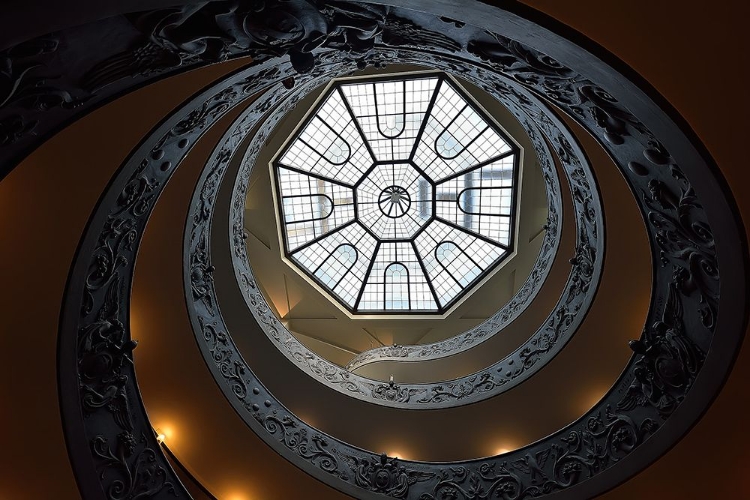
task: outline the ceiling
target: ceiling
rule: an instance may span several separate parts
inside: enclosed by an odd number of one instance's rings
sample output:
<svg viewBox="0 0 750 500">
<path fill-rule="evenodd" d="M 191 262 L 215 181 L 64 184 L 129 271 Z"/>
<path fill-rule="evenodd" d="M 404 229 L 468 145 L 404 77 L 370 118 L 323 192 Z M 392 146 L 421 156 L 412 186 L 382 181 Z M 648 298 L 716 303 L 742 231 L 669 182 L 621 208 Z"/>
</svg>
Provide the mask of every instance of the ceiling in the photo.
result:
<svg viewBox="0 0 750 500">
<path fill-rule="evenodd" d="M 357 353 L 386 345 L 408 345 L 436 342 L 465 331 L 487 319 L 521 287 L 535 263 L 543 237 L 543 228 L 547 218 L 547 200 L 540 169 L 531 145 L 522 128 L 511 114 L 489 96 L 467 82 L 465 86 L 514 138 L 520 141 L 524 151 L 524 159 L 516 255 L 505 261 L 490 279 L 447 314 L 445 318 L 421 317 L 416 327 L 414 318 L 351 317 L 282 259 L 268 164 L 323 89 L 311 93 L 278 125 L 261 152 L 250 179 L 246 201 L 245 226 L 249 235 L 247 242 L 250 263 L 269 303 L 286 325 L 304 345 L 327 359 L 344 367 Z M 548 292 L 556 298 L 566 276 L 545 283 L 551 288 Z M 385 68 L 386 73 L 419 69 L 410 65 Z M 572 246 L 563 252 L 572 253 Z"/>
<path fill-rule="evenodd" d="M 61 430 L 56 381 L 56 338 L 60 305 L 69 266 L 89 214 L 105 184 L 133 146 L 166 113 L 204 85 L 244 62 L 233 61 L 158 82 L 124 97 L 96 111 L 53 137 L 0 183 L 0 227 L 5 241 L 17 243 L 3 246 L 0 273 L 7 286 L 0 292 L 8 314 L 4 322 L 0 402 L 14 410 L 0 413 L 5 450 L 0 467 L 0 498 L 74 498 L 78 498 Z M 239 419 L 227 411 L 224 429 L 204 425 L 226 403 L 210 379 L 192 376 L 202 362 L 194 347 L 178 343 L 190 335 L 181 297 L 177 246 L 185 213 L 177 208 L 191 190 L 201 165 L 200 154 L 211 149 L 208 136 L 169 187 L 144 241 L 133 298 L 133 335 L 142 342 L 136 353 L 141 387 L 151 419 L 171 428 L 170 443 L 196 478 L 212 486 L 219 498 L 335 498 L 344 497 L 301 473 L 247 433 Z M 730 184 L 745 222 L 750 220 L 750 193 L 744 155 L 742 118 L 749 109 L 738 57 L 744 20 L 730 3 L 691 8 L 684 2 L 615 1 L 605 5 L 589 0 L 574 2 L 526 1 L 589 36 L 624 60 L 656 87 L 683 115 L 709 149 Z M 750 408 L 746 380 L 750 379 L 750 349 L 745 345 L 724 390 L 696 427 L 662 459 L 631 480 L 601 497 L 609 500 L 639 498 L 741 498 L 750 495 L 744 473 L 750 468 L 750 438 L 740 419 Z M 447 453 L 420 442 L 413 450 L 395 450 L 401 436 L 393 437 L 386 414 L 375 422 L 370 443 L 407 456 Z M 481 446 L 506 440 L 505 447 L 514 447 L 544 435 L 544 423 L 528 422 L 534 429 L 512 443 L 508 433 L 476 438 L 469 453 L 481 453 Z M 586 410 L 585 393 L 559 398 L 560 413 L 550 418 L 570 419 Z M 634 286 L 630 268 L 607 268 L 605 279 L 624 287 Z M 580 342 L 581 351 L 566 351 L 573 361 L 590 358 L 597 344 Z M 346 434 L 345 424 L 332 417 L 311 415 L 313 424 L 340 426 L 337 432 Z M 597 373 L 603 373 L 601 392 L 617 374 L 617 367 L 597 366 Z M 428 418 L 414 418 L 407 428 L 424 427 L 425 435 L 434 430 Z M 555 387 L 556 378 L 543 372 L 532 383 Z M 523 393 L 512 390 L 507 403 L 523 409 Z M 143 284 L 150 271 L 176 277 Z M 242 456 L 244 461 L 223 461 L 218 472 L 214 456 Z M 271 357 L 259 369 L 272 373 L 281 360 Z M 303 399 L 294 403 L 302 416 L 314 410 Z M 199 407 L 190 403 L 196 391 L 206 395 Z M 589 373 L 583 368 L 570 379 L 588 380 Z M 616 203 L 604 196 L 608 218 Z M 218 445 L 217 454 L 203 452 L 204 446 Z M 639 297 L 633 307 L 645 307 L 648 297 Z M 443 417 L 460 423 L 460 411 Z M 180 434 L 186 424 L 201 432 Z M 724 95 L 733 97 L 732 105 L 723 103 Z M 602 324 L 611 319 L 600 310 Z M 616 290 L 607 300 L 618 301 Z M 51 221 L 43 226 L 29 221 Z M 290 384 L 306 382 L 292 378 Z M 157 357 L 170 352 L 170 359 Z"/>
</svg>

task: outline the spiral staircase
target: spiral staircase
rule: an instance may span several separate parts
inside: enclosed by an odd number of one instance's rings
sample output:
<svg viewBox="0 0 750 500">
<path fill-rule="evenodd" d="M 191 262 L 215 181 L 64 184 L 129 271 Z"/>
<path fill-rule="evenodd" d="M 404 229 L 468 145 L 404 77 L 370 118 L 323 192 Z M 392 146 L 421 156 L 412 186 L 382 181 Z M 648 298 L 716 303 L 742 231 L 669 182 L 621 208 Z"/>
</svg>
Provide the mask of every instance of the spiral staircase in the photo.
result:
<svg viewBox="0 0 750 500">
<path fill-rule="evenodd" d="M 289 498 L 513 499 L 532 498 L 746 498 L 750 443 L 741 418 L 750 407 L 745 384 L 750 365 L 743 340 L 747 327 L 747 179 L 740 136 L 748 99 L 742 89 L 742 18 L 729 4 L 693 11 L 682 2 L 596 2 L 329 1 L 143 1 L 105 5 L 84 1 L 63 5 L 10 1 L 0 19 L 0 186 L 4 328 L 0 499 L 107 499 L 180 498 L 242 500 Z M 394 78 L 424 71 L 449 78 L 517 144 L 521 155 L 515 254 L 455 306 L 436 317 L 354 317 L 284 260 L 269 164 L 299 128 L 333 78 Z"/>
</svg>

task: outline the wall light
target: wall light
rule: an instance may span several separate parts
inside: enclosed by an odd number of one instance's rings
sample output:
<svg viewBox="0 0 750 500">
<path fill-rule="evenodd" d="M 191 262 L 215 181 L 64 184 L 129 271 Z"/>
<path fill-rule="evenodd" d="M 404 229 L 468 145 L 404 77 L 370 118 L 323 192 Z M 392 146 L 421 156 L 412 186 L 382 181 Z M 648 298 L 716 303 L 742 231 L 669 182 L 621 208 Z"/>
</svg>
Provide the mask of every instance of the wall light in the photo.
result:
<svg viewBox="0 0 750 500">
<path fill-rule="evenodd" d="M 160 429 L 156 428 L 154 430 L 156 434 L 156 439 L 159 444 L 163 444 L 166 439 L 166 436 Z"/>
<path fill-rule="evenodd" d="M 401 451 L 398 451 L 392 450 L 388 452 L 383 452 L 387 457 L 391 459 L 408 460 Z"/>
<path fill-rule="evenodd" d="M 154 427 L 154 431 L 156 435 L 157 441 L 159 444 L 163 444 L 169 440 L 171 445 L 175 445 L 174 436 L 175 438 L 174 429 L 172 425 L 165 425 L 162 421 L 162 424 L 158 427 Z"/>
<path fill-rule="evenodd" d="M 247 485 L 243 485 L 243 487 L 234 487 L 227 491 L 225 495 L 219 495 L 218 498 L 222 500 L 249 500 L 254 497 L 248 494 L 246 489 Z"/>
<path fill-rule="evenodd" d="M 494 450 L 494 455 L 500 455 L 508 453 L 515 451 L 519 447 L 516 442 L 504 439 L 499 442 Z"/>
</svg>

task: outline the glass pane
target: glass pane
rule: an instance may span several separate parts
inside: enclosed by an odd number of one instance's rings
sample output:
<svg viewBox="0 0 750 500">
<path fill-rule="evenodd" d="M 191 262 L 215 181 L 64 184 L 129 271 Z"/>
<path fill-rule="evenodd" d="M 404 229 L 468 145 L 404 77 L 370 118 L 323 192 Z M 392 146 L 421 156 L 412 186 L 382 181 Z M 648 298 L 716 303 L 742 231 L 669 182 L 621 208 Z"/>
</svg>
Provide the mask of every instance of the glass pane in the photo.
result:
<svg viewBox="0 0 750 500">
<path fill-rule="evenodd" d="M 289 258 L 309 276 L 354 312 L 443 312 L 511 251 L 514 210 L 517 151 L 495 126 L 457 87 L 442 75 L 417 75 L 413 76 L 350 81 L 335 85 L 274 163 L 280 224 Z"/>
</svg>

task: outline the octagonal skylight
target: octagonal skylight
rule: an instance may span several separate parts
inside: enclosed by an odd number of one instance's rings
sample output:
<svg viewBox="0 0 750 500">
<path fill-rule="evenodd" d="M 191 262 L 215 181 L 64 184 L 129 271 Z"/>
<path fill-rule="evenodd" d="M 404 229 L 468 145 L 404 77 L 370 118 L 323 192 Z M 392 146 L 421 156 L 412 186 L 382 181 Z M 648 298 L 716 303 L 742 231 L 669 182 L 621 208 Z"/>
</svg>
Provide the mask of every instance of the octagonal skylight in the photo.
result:
<svg viewBox="0 0 750 500">
<path fill-rule="evenodd" d="M 443 314 L 513 251 L 519 150 L 452 79 L 443 74 L 412 74 L 336 81 L 273 162 L 277 209 L 285 258 L 304 275 L 313 280 L 351 313 Z"/>
</svg>

